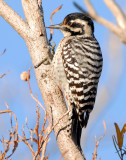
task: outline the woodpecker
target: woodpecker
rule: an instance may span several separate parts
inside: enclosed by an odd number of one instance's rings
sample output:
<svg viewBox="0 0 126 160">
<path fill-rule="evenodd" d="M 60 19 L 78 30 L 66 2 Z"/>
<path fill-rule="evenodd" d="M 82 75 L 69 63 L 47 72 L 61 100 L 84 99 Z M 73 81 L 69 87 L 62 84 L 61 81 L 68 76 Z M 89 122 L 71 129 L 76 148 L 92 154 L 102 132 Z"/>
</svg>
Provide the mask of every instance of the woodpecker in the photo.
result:
<svg viewBox="0 0 126 160">
<path fill-rule="evenodd" d="M 69 121 L 69 126 L 67 131 L 71 134 L 72 138 L 76 144 L 80 147 L 80 141 L 82 129 L 84 127 L 86 128 L 88 122 L 89 116 L 94 107 L 97 91 L 98 84 L 102 69 L 103 61 L 101 50 L 99 44 L 96 39 L 94 35 L 94 25 L 92 19 L 87 14 L 79 13 L 73 13 L 68 15 L 64 18 L 63 22 L 57 25 L 52 25 L 45 28 L 59 29 L 63 33 L 64 37 L 60 42 L 58 46 L 55 54 L 53 58 L 53 73 L 54 79 L 59 86 L 63 88 L 66 97 L 68 98 L 67 103 L 70 108 Z"/>
</svg>

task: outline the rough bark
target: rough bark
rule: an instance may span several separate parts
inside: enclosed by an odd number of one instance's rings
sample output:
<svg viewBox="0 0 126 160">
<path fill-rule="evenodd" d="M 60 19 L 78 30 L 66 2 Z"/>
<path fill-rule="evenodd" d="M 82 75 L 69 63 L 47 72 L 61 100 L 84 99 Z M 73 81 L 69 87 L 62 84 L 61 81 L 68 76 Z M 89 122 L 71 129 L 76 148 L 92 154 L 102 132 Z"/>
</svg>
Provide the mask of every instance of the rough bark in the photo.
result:
<svg viewBox="0 0 126 160">
<path fill-rule="evenodd" d="M 26 20 L 26 22 L 11 8 L 2 0 L 0 0 L 0 16 L 2 16 L 17 32 L 24 40 L 25 41 L 29 51 L 31 57 L 35 72 L 36 77 L 41 94 L 44 101 L 45 106 L 49 116 L 49 120 L 51 124 L 53 118 L 53 120 L 54 125 L 58 120 L 61 116 L 67 112 L 67 108 L 63 97 L 61 92 L 58 87 L 53 80 L 52 75 L 51 68 L 51 61 L 52 57 L 50 53 L 45 30 L 44 25 L 44 21 L 42 8 L 40 0 L 22 0 L 22 4 Z M 64 158 L 64 160 L 81 160 L 85 159 L 80 152 L 71 139 L 67 136 L 66 131 L 66 130 L 61 129 L 66 126 L 68 118 L 68 116 L 65 116 L 54 129 L 55 134 L 59 147 L 60 151 Z"/>
</svg>

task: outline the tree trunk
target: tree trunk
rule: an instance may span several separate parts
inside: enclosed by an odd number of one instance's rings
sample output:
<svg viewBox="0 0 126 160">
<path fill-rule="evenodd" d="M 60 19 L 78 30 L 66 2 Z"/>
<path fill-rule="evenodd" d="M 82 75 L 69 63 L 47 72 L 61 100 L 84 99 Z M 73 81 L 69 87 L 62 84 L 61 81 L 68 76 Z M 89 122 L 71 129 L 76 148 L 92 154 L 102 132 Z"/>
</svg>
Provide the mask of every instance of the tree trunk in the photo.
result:
<svg viewBox="0 0 126 160">
<path fill-rule="evenodd" d="M 15 12 L 2 0 L 0 0 L 0 14 L 21 36 L 25 41 L 29 51 L 31 57 L 35 72 L 36 77 L 41 94 L 48 114 L 50 123 L 52 123 L 52 118 L 53 120 L 53 124 L 54 124 L 67 112 L 67 108 L 62 94 L 58 87 L 53 80 L 52 76 L 51 67 L 52 69 L 51 62 L 52 56 L 51 56 L 49 48 L 47 41 L 47 38 L 44 26 L 43 12 L 42 10 L 41 1 L 39 0 L 22 0 L 23 9 L 25 14 L 26 22 Z M 64 160 L 81 160 L 85 159 L 84 157 L 77 147 L 73 142 L 67 135 L 65 129 L 62 129 L 66 126 L 68 119 L 68 115 L 62 119 L 54 129 L 55 134 L 59 147 L 60 151 L 64 158 Z"/>
</svg>

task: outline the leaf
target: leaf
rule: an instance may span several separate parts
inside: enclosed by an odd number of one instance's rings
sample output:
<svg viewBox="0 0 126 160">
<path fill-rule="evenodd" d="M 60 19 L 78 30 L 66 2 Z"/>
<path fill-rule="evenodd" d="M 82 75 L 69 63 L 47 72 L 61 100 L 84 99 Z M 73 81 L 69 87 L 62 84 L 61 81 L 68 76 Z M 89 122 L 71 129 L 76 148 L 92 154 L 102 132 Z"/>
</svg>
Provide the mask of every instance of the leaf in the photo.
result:
<svg viewBox="0 0 126 160">
<path fill-rule="evenodd" d="M 122 136 L 126 131 L 126 123 L 125 123 L 121 132 Z"/>
<path fill-rule="evenodd" d="M 117 123 L 114 123 L 116 129 L 117 139 L 119 148 L 121 149 L 123 144 L 123 135 L 118 126 Z"/>
</svg>

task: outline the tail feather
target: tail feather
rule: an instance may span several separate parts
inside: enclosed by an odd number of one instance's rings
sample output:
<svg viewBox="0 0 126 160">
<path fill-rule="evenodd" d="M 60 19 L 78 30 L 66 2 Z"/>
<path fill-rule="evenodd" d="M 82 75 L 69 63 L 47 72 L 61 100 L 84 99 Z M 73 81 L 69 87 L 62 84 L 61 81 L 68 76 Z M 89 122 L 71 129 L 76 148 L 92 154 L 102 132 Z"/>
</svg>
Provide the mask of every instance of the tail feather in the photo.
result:
<svg viewBox="0 0 126 160">
<path fill-rule="evenodd" d="M 71 133 L 72 139 L 73 139 L 75 144 L 77 145 L 80 150 L 81 150 L 81 146 L 80 142 L 81 138 L 82 128 L 80 121 L 79 121 L 77 112 L 76 112 L 74 108 L 73 110 L 72 124 Z"/>
<path fill-rule="evenodd" d="M 80 120 L 78 117 L 78 113 L 76 111 L 75 107 L 73 107 L 73 113 L 72 120 L 71 135 L 74 142 L 78 147 L 81 151 L 82 150 L 81 147 L 80 141 L 81 141 L 82 128 L 85 127 L 86 128 L 88 122 L 89 116 L 89 112 L 88 111 L 84 113 L 84 114 L 80 116 Z"/>
<path fill-rule="evenodd" d="M 84 128 L 82 127 L 86 128 L 88 122 L 89 116 L 89 112 L 87 111 L 85 112 L 84 113 L 84 114 L 80 116 L 81 121 L 82 120 L 81 124 L 82 128 Z"/>
</svg>

